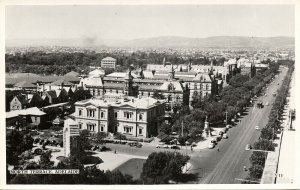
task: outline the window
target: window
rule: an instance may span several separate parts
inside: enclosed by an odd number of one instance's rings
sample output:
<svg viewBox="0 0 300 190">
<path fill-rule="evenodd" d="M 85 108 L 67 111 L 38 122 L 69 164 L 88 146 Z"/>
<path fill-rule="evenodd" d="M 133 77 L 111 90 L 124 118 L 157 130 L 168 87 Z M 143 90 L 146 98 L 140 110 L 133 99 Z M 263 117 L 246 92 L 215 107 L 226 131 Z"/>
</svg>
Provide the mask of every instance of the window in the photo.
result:
<svg viewBox="0 0 300 190">
<path fill-rule="evenodd" d="M 128 126 L 124 126 L 124 132 L 127 133 L 131 133 L 132 129 L 132 127 Z"/>
<path fill-rule="evenodd" d="M 87 109 L 87 117 L 95 117 L 95 110 Z"/>
<path fill-rule="evenodd" d="M 87 129 L 90 131 L 95 131 L 95 124 L 87 124 Z"/>
<path fill-rule="evenodd" d="M 92 92 L 93 96 L 95 96 L 95 89 L 93 89 Z"/>
<path fill-rule="evenodd" d="M 143 120 L 143 114 L 139 114 L 139 120 Z"/>
<path fill-rule="evenodd" d="M 124 117 L 128 119 L 132 118 L 132 113 L 128 112 L 124 112 Z"/>
<path fill-rule="evenodd" d="M 101 118 L 104 118 L 104 112 L 101 112 Z"/>
<path fill-rule="evenodd" d="M 143 132 L 143 129 L 140 128 L 139 131 L 140 136 Z"/>
<path fill-rule="evenodd" d="M 98 95 L 100 95 L 100 89 L 98 89 Z"/>
<path fill-rule="evenodd" d="M 79 116 L 83 115 L 82 114 L 82 110 L 79 110 Z"/>
<path fill-rule="evenodd" d="M 116 90 L 117 95 L 118 94 L 118 90 Z"/>
<path fill-rule="evenodd" d="M 148 92 L 148 97 L 150 97 L 150 92 Z"/>
<path fill-rule="evenodd" d="M 118 118 L 118 112 L 113 113 L 115 114 L 115 118 Z"/>
<path fill-rule="evenodd" d="M 34 122 L 37 122 L 37 117 L 34 117 Z"/>
<path fill-rule="evenodd" d="M 104 130 L 104 125 L 101 125 L 100 127 L 100 131 L 103 132 Z"/>
<path fill-rule="evenodd" d="M 82 129 L 82 123 L 79 123 L 79 129 Z"/>
</svg>

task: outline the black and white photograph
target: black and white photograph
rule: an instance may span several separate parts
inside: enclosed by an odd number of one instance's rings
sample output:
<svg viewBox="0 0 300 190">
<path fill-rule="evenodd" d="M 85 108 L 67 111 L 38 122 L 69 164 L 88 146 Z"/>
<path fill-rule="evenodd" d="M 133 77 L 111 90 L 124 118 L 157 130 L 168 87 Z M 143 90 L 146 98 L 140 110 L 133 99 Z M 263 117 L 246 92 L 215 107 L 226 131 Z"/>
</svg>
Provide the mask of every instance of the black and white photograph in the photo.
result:
<svg viewBox="0 0 300 190">
<path fill-rule="evenodd" d="M 136 1 L 120 2 L 94 1 L 90 4 L 76 1 L 56 4 L 47 1 L 16 1 L 12 4 L 5 0 L 2 5 L 4 41 L 2 54 L 3 76 L 2 98 L 5 111 L 1 130 L 2 186 L 9 189 L 16 187 L 26 189 L 33 185 L 38 185 L 42 188 L 66 185 L 73 190 L 85 184 L 94 189 L 99 185 L 126 185 L 132 189 L 138 186 L 165 185 L 160 188 L 211 185 L 235 185 L 245 188 L 252 184 L 299 188 L 298 167 L 299 155 L 299 131 L 296 120 L 296 88 L 295 61 L 296 37 L 296 9 L 298 1 L 255 3 L 244 1 L 232 3 L 212 3 L 199 1 L 166 3 L 157 1 L 140 3 Z"/>
</svg>

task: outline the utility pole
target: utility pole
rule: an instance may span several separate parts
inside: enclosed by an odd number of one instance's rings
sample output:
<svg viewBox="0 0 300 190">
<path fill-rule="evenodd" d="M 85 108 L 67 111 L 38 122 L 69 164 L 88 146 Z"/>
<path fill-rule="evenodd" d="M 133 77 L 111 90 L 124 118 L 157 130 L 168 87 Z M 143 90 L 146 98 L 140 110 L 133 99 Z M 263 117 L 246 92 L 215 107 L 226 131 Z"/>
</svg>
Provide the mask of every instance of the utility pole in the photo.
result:
<svg viewBox="0 0 300 190">
<path fill-rule="evenodd" d="M 181 127 L 182 129 L 182 134 L 181 134 L 183 138 L 183 119 L 182 121 Z"/>
<path fill-rule="evenodd" d="M 228 121 L 227 117 L 228 111 L 225 112 L 226 116 L 226 126 Z"/>
</svg>

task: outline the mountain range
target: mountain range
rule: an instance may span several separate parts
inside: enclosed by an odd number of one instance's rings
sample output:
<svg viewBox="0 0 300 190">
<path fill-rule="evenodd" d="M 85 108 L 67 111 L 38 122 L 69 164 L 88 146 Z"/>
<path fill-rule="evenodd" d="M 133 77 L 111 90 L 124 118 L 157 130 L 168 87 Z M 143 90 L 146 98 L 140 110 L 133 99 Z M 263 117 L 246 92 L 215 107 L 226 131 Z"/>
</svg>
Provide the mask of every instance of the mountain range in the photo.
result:
<svg viewBox="0 0 300 190">
<path fill-rule="evenodd" d="M 218 36 L 203 38 L 192 38 L 173 36 L 160 36 L 162 37 L 144 38 L 129 40 L 107 39 L 88 38 L 76 39 L 30 39 L 6 40 L 6 46 L 60 46 L 93 47 L 115 47 L 148 48 L 293 48 L 295 45 L 295 37 L 286 37 L 282 36 L 278 37 L 257 37 L 235 36 Z"/>
</svg>

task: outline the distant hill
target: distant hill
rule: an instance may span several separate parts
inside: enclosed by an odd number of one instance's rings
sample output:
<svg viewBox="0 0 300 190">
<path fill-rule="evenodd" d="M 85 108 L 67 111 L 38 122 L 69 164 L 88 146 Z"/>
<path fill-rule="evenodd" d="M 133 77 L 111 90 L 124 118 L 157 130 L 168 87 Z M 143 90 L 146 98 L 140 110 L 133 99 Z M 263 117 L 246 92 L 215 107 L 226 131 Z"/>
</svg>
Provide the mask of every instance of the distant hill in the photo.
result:
<svg viewBox="0 0 300 190">
<path fill-rule="evenodd" d="M 241 47 L 239 48 L 263 47 L 267 48 L 282 47 L 294 47 L 295 41 L 293 37 L 247 37 L 225 36 L 215 36 L 217 37 L 200 38 L 196 38 L 174 37 L 164 37 L 148 38 L 131 40 L 124 43 L 123 46 L 136 47 L 184 47 L 215 48 L 222 48 L 226 47 L 230 48 Z"/>
<path fill-rule="evenodd" d="M 94 47 L 122 47 L 145 48 L 210 48 L 259 48 L 257 47 L 266 48 L 293 48 L 295 45 L 295 41 L 294 37 L 256 37 L 234 36 L 219 36 L 204 38 L 193 38 L 170 36 L 164 36 L 162 37 L 144 38 L 131 40 L 103 39 L 47 39 L 21 40 L 6 40 L 6 46 L 51 46 L 55 45 L 59 46 L 63 46 Z"/>
</svg>

